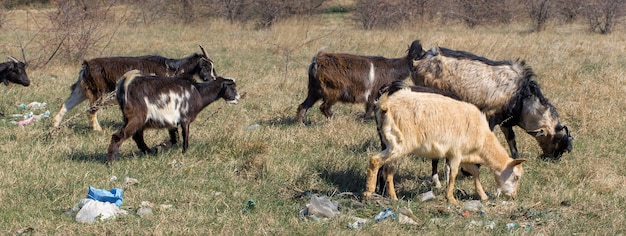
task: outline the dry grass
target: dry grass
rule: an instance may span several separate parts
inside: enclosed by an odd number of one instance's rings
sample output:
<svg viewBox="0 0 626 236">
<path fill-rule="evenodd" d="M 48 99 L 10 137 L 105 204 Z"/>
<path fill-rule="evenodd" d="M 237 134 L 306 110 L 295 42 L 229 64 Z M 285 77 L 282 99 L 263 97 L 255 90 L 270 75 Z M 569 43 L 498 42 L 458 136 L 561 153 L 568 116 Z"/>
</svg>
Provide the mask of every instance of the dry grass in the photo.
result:
<svg viewBox="0 0 626 236">
<path fill-rule="evenodd" d="M 43 139 L 51 127 L 51 118 L 19 128 L 10 124 L 11 118 L 3 116 L 0 125 L 0 155 L 4 157 L 0 170 L 0 234 L 13 234 L 31 227 L 34 234 L 83 235 L 87 234 L 224 235 L 370 234 L 374 235 L 441 234 L 451 232 L 469 234 L 589 234 L 610 235 L 626 233 L 624 207 L 626 203 L 626 102 L 626 38 L 623 31 L 605 36 L 586 34 L 580 25 L 563 26 L 532 34 L 525 33 L 529 26 L 519 25 L 468 30 L 461 25 L 437 26 L 422 22 L 391 31 L 360 31 L 345 15 L 337 14 L 290 20 L 263 32 L 217 20 L 210 20 L 191 25 L 165 24 L 156 25 L 122 24 L 107 50 L 100 55 L 91 56 L 158 54 L 169 57 L 182 57 L 199 51 L 197 45 L 202 44 L 216 63 L 218 74 L 236 78 L 240 90 L 248 95 L 239 105 L 233 106 L 218 102 L 205 109 L 191 127 L 190 149 L 183 156 L 179 147 L 154 156 L 139 154 L 134 143 L 128 141 L 121 146 L 119 160 L 111 167 L 104 166 L 103 162 L 110 135 L 122 126 L 118 107 L 106 109 L 99 115 L 104 132 L 92 132 L 85 117 L 79 118 L 49 141 Z M 437 45 L 468 51 L 494 59 L 525 59 L 534 69 L 544 93 L 557 108 L 562 120 L 575 137 L 574 150 L 558 162 L 547 162 L 537 158 L 541 150 L 532 138 L 518 130 L 518 145 L 522 156 L 527 159 L 518 199 L 506 202 L 499 199 L 488 201 L 484 215 L 474 214 L 466 218 L 459 216 L 460 205 L 447 209 L 443 194 L 439 193 L 435 201 L 420 203 L 418 195 L 429 190 L 430 163 L 418 158 L 407 158 L 400 164 L 396 180 L 400 202 L 382 201 L 395 209 L 409 207 L 421 221 L 417 226 L 402 225 L 395 221 L 367 225 L 365 229 L 356 231 L 347 227 L 351 216 L 370 218 L 383 208 L 374 201 L 366 201 L 364 207 L 353 206 L 352 199 L 339 197 L 338 192 L 363 192 L 367 161 L 379 148 L 374 123 L 359 121 L 364 106 L 340 104 L 334 107 L 336 118 L 327 121 L 315 105 L 307 114 L 310 125 L 293 124 L 294 111 L 306 96 L 307 69 L 311 58 L 319 49 L 391 57 L 402 57 L 413 39 L 421 39 L 425 47 Z M 27 71 L 32 81 L 31 87 L 3 86 L 0 108 L 7 115 L 24 112 L 14 105 L 38 101 L 47 102 L 53 115 L 70 92 L 69 87 L 76 79 L 79 65 L 54 62 L 45 67 Z M 89 185 L 105 189 L 121 186 L 121 181 L 109 182 L 112 175 L 122 179 L 127 176 L 139 179 L 142 183 L 125 188 L 124 205 L 132 213 L 143 200 L 155 204 L 155 214 L 147 219 L 131 215 L 112 221 L 88 225 L 77 223 L 63 212 L 85 196 Z M 299 219 L 298 212 L 309 200 L 301 191 L 325 194 L 340 201 L 343 207 L 341 217 L 321 222 Z M 27 53 L 37 56 L 39 41 L 45 40 L 45 33 L 34 34 L 33 22 L 45 23 L 35 11 L 12 11 L 11 31 L 33 41 L 27 48 Z M 13 33 L 7 33 L 0 41 L 0 55 L 20 55 Z M 166 131 L 150 131 L 146 133 L 147 144 L 154 144 L 166 138 Z M 494 184 L 490 172 L 483 167 L 483 181 L 488 192 L 493 192 Z M 471 226 L 471 221 L 496 222 L 494 230 Z M 473 194 L 472 180 L 460 180 L 457 187 Z M 256 208 L 246 213 L 240 211 L 248 199 L 255 199 Z M 511 222 L 533 225 L 508 231 L 504 225 Z M 87 105 L 82 104 L 66 116 L 71 116 Z M 160 203 L 174 205 L 168 210 L 159 208 Z"/>
</svg>

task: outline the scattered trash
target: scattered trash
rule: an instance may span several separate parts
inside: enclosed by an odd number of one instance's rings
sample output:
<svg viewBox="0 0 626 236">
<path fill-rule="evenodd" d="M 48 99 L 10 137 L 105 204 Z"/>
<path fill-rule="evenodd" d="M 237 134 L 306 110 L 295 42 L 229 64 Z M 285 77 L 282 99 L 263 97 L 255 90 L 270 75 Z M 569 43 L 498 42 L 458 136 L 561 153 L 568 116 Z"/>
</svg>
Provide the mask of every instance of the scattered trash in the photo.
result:
<svg viewBox="0 0 626 236">
<path fill-rule="evenodd" d="M 512 223 L 507 223 L 506 225 L 506 229 L 509 230 L 515 229 L 520 227 L 519 224 L 518 224 L 514 222 L 510 222 Z"/>
<path fill-rule="evenodd" d="M 374 216 L 374 220 L 377 222 L 380 222 L 385 220 L 389 218 L 396 219 L 398 216 L 394 213 L 393 212 L 391 208 L 387 208 L 385 209 Z"/>
<path fill-rule="evenodd" d="M 140 183 L 140 181 L 134 178 L 127 177 L 126 176 L 123 184 L 123 187 L 125 187 Z"/>
<path fill-rule="evenodd" d="M 29 124 L 33 121 L 34 121 L 34 117 L 29 117 L 31 118 L 28 118 L 24 120 L 22 120 L 18 122 L 17 123 L 18 126 L 23 126 Z"/>
<path fill-rule="evenodd" d="M 463 211 L 463 212 L 459 214 L 463 217 L 468 217 L 472 214 L 468 211 Z"/>
<path fill-rule="evenodd" d="M 325 196 L 320 197 L 313 195 L 311 198 L 310 203 L 305 206 L 307 207 L 300 211 L 299 215 L 303 217 L 308 216 L 312 219 L 317 220 L 325 218 L 331 218 L 339 214 L 339 206 L 337 202 L 328 200 Z"/>
<path fill-rule="evenodd" d="M 32 102 L 26 105 L 23 104 L 24 103 L 20 104 L 20 107 L 22 107 L 22 105 L 24 105 L 22 109 L 26 108 L 29 109 L 33 110 L 42 109 L 46 107 L 47 103 L 43 102 L 43 103 L 38 102 L 34 101 L 36 102 Z"/>
<path fill-rule="evenodd" d="M 115 176 L 110 176 L 112 177 L 108 180 L 111 182 L 115 182 L 117 179 L 117 177 Z"/>
<path fill-rule="evenodd" d="M 162 204 L 159 206 L 161 210 L 169 210 L 173 208 L 173 205 L 169 204 Z"/>
<path fill-rule="evenodd" d="M 44 118 L 46 118 L 50 116 L 50 112 L 48 109 L 47 111 L 38 115 L 34 115 L 33 112 L 31 112 L 21 115 L 23 114 L 14 114 L 10 116 L 13 118 L 19 118 L 23 117 L 23 120 L 17 121 L 11 121 L 10 123 L 20 126 L 28 125 L 29 124 L 35 121 L 38 121 Z"/>
<path fill-rule="evenodd" d="M 408 224 L 417 225 L 419 221 L 419 220 L 413 213 L 409 208 L 403 207 L 399 209 L 398 208 L 399 216 L 399 223 L 404 224 Z"/>
<path fill-rule="evenodd" d="M 482 203 L 478 200 L 473 200 L 465 203 L 462 209 L 462 210 L 472 212 L 479 212 L 483 207 Z"/>
<path fill-rule="evenodd" d="M 245 128 L 247 130 L 259 130 L 261 126 L 260 125 L 255 123 L 256 124 L 253 124 Z"/>
<path fill-rule="evenodd" d="M 359 229 L 365 226 L 368 220 L 363 218 L 356 217 L 352 217 L 352 220 L 354 220 L 354 222 L 348 224 L 348 227 L 354 229 Z"/>
<path fill-rule="evenodd" d="M 473 220 L 469 222 L 468 228 L 470 228 L 481 227 L 485 229 L 493 229 L 495 228 L 496 222 L 494 221 L 489 221 L 483 222 L 485 221 L 477 221 Z"/>
<path fill-rule="evenodd" d="M 255 203 L 253 199 L 248 199 L 246 203 L 242 209 L 242 213 L 245 213 L 254 209 L 255 207 Z"/>
<path fill-rule="evenodd" d="M 141 217 L 145 217 L 153 215 L 153 212 L 151 206 L 150 208 L 151 204 L 149 201 L 142 201 L 141 203 L 141 207 L 137 210 L 136 214 Z"/>
<path fill-rule="evenodd" d="M 112 203 L 108 202 L 104 202 L 96 200 L 85 198 L 77 205 L 80 209 L 76 215 L 75 220 L 81 223 L 93 223 L 97 221 L 102 221 L 108 219 L 115 219 L 117 215 L 125 215 L 128 213 L 126 211 L 121 209 L 116 205 Z"/>
<path fill-rule="evenodd" d="M 112 203 L 119 207 L 122 205 L 122 200 L 123 190 L 118 188 L 114 188 L 108 191 L 107 190 L 92 188 L 94 187 L 90 186 L 89 187 L 87 198 L 103 202 L 107 202 Z"/>
<path fill-rule="evenodd" d="M 421 194 L 421 201 L 423 202 L 435 199 L 435 195 L 434 195 L 433 191 L 428 191 L 428 192 Z"/>
<path fill-rule="evenodd" d="M 16 235 L 20 235 L 34 232 L 34 228 L 30 227 L 26 227 L 28 228 L 21 229 L 16 232 Z"/>
</svg>

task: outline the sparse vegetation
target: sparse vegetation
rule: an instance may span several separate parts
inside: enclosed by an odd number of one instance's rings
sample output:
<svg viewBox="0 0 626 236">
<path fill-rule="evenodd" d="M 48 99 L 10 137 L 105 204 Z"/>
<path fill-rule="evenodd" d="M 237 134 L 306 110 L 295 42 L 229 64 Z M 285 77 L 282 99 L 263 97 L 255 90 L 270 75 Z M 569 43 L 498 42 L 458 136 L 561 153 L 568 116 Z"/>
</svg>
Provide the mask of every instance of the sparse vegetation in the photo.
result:
<svg viewBox="0 0 626 236">
<path fill-rule="evenodd" d="M 36 101 L 48 103 L 47 109 L 54 114 L 70 93 L 69 86 L 75 82 L 80 65 L 78 55 L 27 68 L 32 86 L 1 86 L 0 117 L 0 209 L 0 233 L 7 236 L 29 231 L 34 235 L 327 235 L 363 234 L 380 235 L 439 235 L 451 232 L 473 235 L 527 234 L 539 235 L 625 235 L 626 173 L 626 82 L 624 74 L 626 63 L 626 33 L 616 26 L 609 35 L 586 33 L 587 22 L 574 22 L 528 34 L 529 25 L 515 21 L 505 24 L 477 25 L 471 29 L 461 22 L 420 21 L 419 30 L 411 23 L 400 24 L 391 29 L 364 30 L 351 19 L 353 13 L 304 15 L 275 21 L 269 30 L 255 30 L 252 23 L 230 22 L 227 18 L 197 16 L 203 20 L 137 22 L 140 11 L 113 5 L 110 17 L 116 18 L 100 26 L 101 30 L 114 30 L 106 44 L 95 44 L 80 57 L 158 54 L 176 59 L 198 51 L 198 44 L 203 45 L 215 63 L 218 74 L 235 78 L 240 92 L 247 94 L 236 107 L 218 101 L 205 109 L 191 126 L 191 140 L 188 152 L 182 155 L 180 146 L 156 155 L 140 155 L 132 141 L 121 145 L 119 158 L 112 167 L 103 164 L 111 134 L 122 126 L 121 114 L 116 105 L 104 110 L 99 116 L 104 132 L 93 132 L 86 118 L 77 119 L 50 139 L 45 138 L 52 125 L 49 117 L 22 127 L 11 124 L 11 114 L 26 113 L 15 105 Z M 430 161 L 414 157 L 400 161 L 395 180 L 399 201 L 364 201 L 343 192 L 352 192 L 358 196 L 364 190 L 367 160 L 380 149 L 374 121 L 360 121 L 364 105 L 337 104 L 334 108 L 335 118 L 327 121 L 315 106 L 308 112 L 306 125 L 293 123 L 297 105 L 306 97 L 308 67 L 312 56 L 322 47 L 328 51 L 397 57 L 405 55 L 408 44 L 418 38 L 425 47 L 440 46 L 467 51 L 497 60 L 521 58 L 532 66 L 544 94 L 557 108 L 562 122 L 568 126 L 575 139 L 573 152 L 555 162 L 539 159 L 541 150 L 532 137 L 519 130 L 517 143 L 521 156 L 526 159 L 517 200 L 496 199 L 485 202 L 484 214 L 474 213 L 465 218 L 460 215 L 462 206 L 447 205 L 443 193 L 436 191 L 436 200 L 420 203 L 419 194 L 429 191 Z M 49 58 L 57 43 L 43 43 L 56 38 L 56 32 L 42 31 L 53 26 L 48 17 L 55 8 L 6 10 L 8 34 L 0 39 L 0 56 L 21 55 L 21 48 L 13 35 L 18 35 L 28 58 Z M 141 183 L 125 188 L 123 207 L 131 213 L 115 220 L 93 224 L 80 224 L 64 212 L 86 196 L 88 186 L 107 189 L 120 186 L 126 176 L 138 179 Z M 314 192 L 339 201 L 342 207 L 340 216 L 327 221 L 304 220 L 298 216 Z M 387 205 L 397 212 L 402 206 L 411 209 L 419 220 L 418 225 L 404 225 L 395 220 L 367 224 L 360 231 L 349 228 L 353 216 L 370 219 Z M 475 197 L 471 178 L 457 181 L 458 197 L 462 203 Z M 150 201 L 154 207 L 154 216 L 141 218 L 133 214 L 143 201 Z M 147 144 L 159 143 L 167 138 L 166 131 L 146 131 Z M 493 193 L 495 186 L 490 170 L 481 168 L 485 191 Z M 255 208 L 242 214 L 242 208 L 250 198 L 256 203 Z M 471 222 L 495 222 L 493 230 Z M 507 229 L 506 223 L 517 223 L 525 227 Z M 171 209 L 159 208 L 161 204 L 173 205 Z M 40 115 L 46 109 L 32 111 Z M 84 102 L 74 112 L 81 112 Z M 505 140 L 496 132 L 503 145 Z"/>
</svg>

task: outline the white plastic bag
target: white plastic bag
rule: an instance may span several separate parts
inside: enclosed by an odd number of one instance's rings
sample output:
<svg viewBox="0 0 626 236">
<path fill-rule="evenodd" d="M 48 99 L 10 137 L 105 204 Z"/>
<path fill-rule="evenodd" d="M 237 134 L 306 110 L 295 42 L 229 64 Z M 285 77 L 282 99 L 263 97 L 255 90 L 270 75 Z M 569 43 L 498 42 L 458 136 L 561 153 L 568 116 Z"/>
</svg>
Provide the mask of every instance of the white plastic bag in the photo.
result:
<svg viewBox="0 0 626 236">
<path fill-rule="evenodd" d="M 86 199 L 81 200 L 79 204 L 80 209 L 76 215 L 76 221 L 83 223 L 93 223 L 99 220 L 101 221 L 109 218 L 114 219 L 117 215 L 121 214 L 126 215 L 127 213 L 126 211 L 121 209 L 114 204 L 107 202 L 103 202 L 91 199 Z"/>
</svg>

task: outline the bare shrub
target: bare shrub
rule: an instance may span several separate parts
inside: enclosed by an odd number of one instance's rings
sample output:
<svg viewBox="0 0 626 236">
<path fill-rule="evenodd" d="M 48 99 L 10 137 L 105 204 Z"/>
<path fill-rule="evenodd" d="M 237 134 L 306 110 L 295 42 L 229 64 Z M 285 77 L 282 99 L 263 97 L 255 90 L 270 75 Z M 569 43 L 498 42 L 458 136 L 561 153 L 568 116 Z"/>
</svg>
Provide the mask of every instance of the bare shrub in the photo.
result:
<svg viewBox="0 0 626 236">
<path fill-rule="evenodd" d="M 0 7 L 0 28 L 3 28 L 4 26 L 7 22 L 7 16 L 6 12 L 4 8 Z"/>
<path fill-rule="evenodd" d="M 509 24 L 511 21 L 514 15 L 512 10 L 514 5 L 511 1 L 495 0 L 459 0 L 448 14 L 461 20 L 470 28 L 480 25 L 499 23 L 500 24 Z"/>
<path fill-rule="evenodd" d="M 237 21 L 242 22 L 248 21 L 250 18 L 250 13 L 252 5 L 254 1 L 252 0 L 212 0 L 211 4 L 216 11 L 216 14 L 220 17 L 227 19 L 229 22 L 233 23 Z"/>
<path fill-rule="evenodd" d="M 355 4 L 354 16 L 354 20 L 360 24 L 364 29 L 368 30 L 376 28 L 387 28 L 396 26 L 404 21 L 408 20 L 414 14 L 419 14 L 419 11 L 415 10 L 417 5 L 419 6 L 420 1 L 402 0 L 357 0 Z"/>
<path fill-rule="evenodd" d="M 48 61 L 55 57 L 63 61 L 72 62 L 76 62 L 81 60 L 91 51 L 101 47 L 105 47 L 105 45 L 100 45 L 111 33 L 107 33 L 104 26 L 116 21 L 110 9 L 114 3 L 104 3 L 104 1 L 94 0 L 56 0 L 55 3 L 56 8 L 47 15 L 51 23 L 50 33 L 50 37 L 42 48 L 50 55 Z"/>
<path fill-rule="evenodd" d="M 546 25 L 548 21 L 553 15 L 554 4 L 552 0 L 533 0 L 529 2 L 530 6 L 528 6 L 528 10 L 529 16 L 533 24 L 533 30 L 537 32 L 544 30 Z"/>
<path fill-rule="evenodd" d="M 558 17 L 564 21 L 566 23 L 573 23 L 578 17 L 580 15 L 583 3 L 587 1 L 585 0 L 556 0 L 555 7 L 555 11 Z"/>
<path fill-rule="evenodd" d="M 611 33 L 613 28 L 617 22 L 620 17 L 626 15 L 626 0 L 593 0 L 587 2 L 584 6 L 583 13 L 587 21 L 591 32 L 597 32 L 601 34 L 607 34 Z"/>
</svg>

